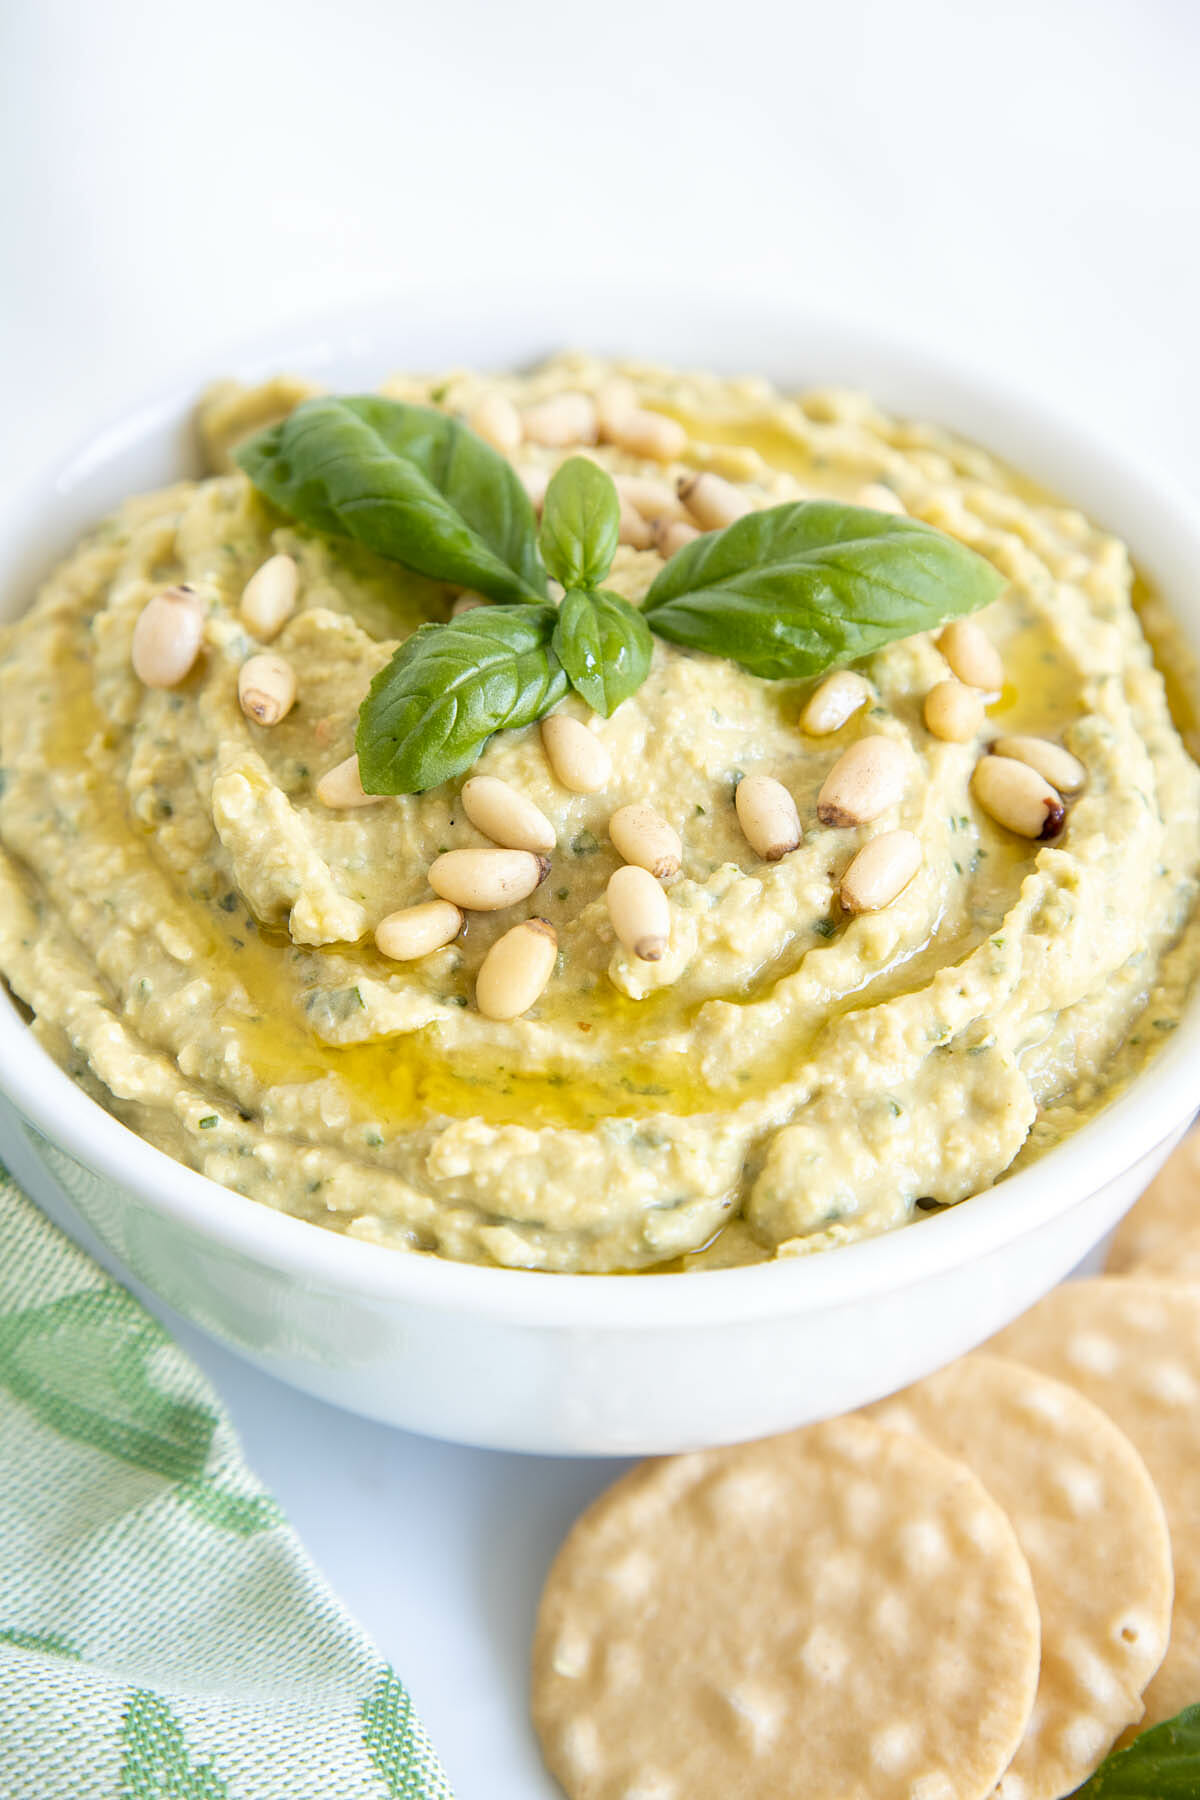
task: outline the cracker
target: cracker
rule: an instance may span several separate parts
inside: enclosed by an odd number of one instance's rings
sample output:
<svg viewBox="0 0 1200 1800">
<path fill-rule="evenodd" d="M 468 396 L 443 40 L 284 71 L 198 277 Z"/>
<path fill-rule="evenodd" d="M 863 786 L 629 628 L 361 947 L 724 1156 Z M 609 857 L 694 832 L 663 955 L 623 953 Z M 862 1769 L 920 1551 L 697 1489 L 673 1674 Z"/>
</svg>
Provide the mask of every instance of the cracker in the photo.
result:
<svg viewBox="0 0 1200 1800">
<path fill-rule="evenodd" d="M 1200 1223 L 1163 1242 L 1135 1263 L 1128 1273 L 1140 1278 L 1164 1278 L 1180 1283 L 1200 1283 Z"/>
<path fill-rule="evenodd" d="M 1200 1128 L 1189 1133 L 1168 1159 L 1161 1170 L 1115 1231 L 1106 1266 L 1106 1273 L 1115 1274 L 1134 1268 L 1153 1256 L 1160 1266 L 1162 1257 L 1183 1234 L 1200 1229 Z"/>
<path fill-rule="evenodd" d="M 553 1565 L 543 1594 L 533 1652 L 533 1711 L 547 1763 L 573 1800 L 849 1800 L 984 1800 L 1015 1752 L 1031 1710 L 1037 1679 L 1040 1628 L 1029 1570 L 1004 1512 L 971 1473 L 922 1440 L 852 1417 L 744 1446 L 644 1463 L 612 1487 L 576 1523 Z"/>
<path fill-rule="evenodd" d="M 1057 1800 L 1076 1791 L 1127 1725 L 1142 1717 L 1142 1692 L 1162 1661 L 1171 1625 L 1172 1557 L 1162 1502 L 1143 1461 L 1126 1436 L 1078 1390 L 1017 1362 L 982 1353 L 967 1357 L 871 1410 L 866 1415 L 891 1428 L 914 1431 L 968 1466 L 1007 1513 L 1031 1569 L 1042 1625 L 1042 1664 L 1037 1696 L 1024 1740 L 997 1788 L 997 1800 Z"/>
<path fill-rule="evenodd" d="M 1170 1640 L 1162 1666 L 1146 1690 L 1144 1723 L 1148 1726 L 1170 1717 L 1200 1697 L 1200 1288 L 1130 1276 L 1067 1282 L 994 1339 L 988 1347 L 1068 1381 L 1108 1413 L 1141 1453 L 1162 1497 L 1171 1538 L 1175 1577 L 1175 1599 Z"/>
</svg>

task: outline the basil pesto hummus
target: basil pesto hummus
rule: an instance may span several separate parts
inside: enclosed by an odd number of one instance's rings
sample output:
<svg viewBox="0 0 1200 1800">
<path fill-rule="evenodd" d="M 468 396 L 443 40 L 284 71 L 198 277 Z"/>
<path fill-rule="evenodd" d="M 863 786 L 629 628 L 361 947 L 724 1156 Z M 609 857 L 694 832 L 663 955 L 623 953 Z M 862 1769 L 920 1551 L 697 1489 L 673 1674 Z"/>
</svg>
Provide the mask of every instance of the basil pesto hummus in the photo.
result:
<svg viewBox="0 0 1200 1800">
<path fill-rule="evenodd" d="M 199 415 L 211 475 L 129 501 L 82 543 L 0 641 L 0 966 L 41 1042 L 90 1094 L 151 1143 L 244 1196 L 371 1244 L 548 1272 L 690 1269 L 804 1254 L 879 1233 L 970 1197 L 1077 1128 L 1162 1042 L 1177 1020 L 1197 963 L 1200 776 L 1180 738 L 1134 602 L 1136 583 L 1123 545 L 968 444 L 837 390 L 784 399 L 766 385 L 567 356 L 523 377 L 397 378 L 383 388 L 402 423 L 420 406 L 461 421 L 507 459 L 537 509 L 558 466 L 581 454 L 616 478 L 620 525 L 594 569 L 545 558 L 594 600 L 601 581 L 614 631 L 591 656 L 531 650 L 540 692 L 443 778 L 399 780 L 381 798 L 356 720 L 370 684 L 423 622 L 468 626 L 419 644 L 483 645 L 504 583 L 442 578 L 310 521 L 255 486 L 230 453 L 316 394 L 301 381 L 213 389 Z M 710 650 L 688 599 L 628 619 L 665 567 L 692 571 L 755 533 L 754 514 L 845 525 L 852 507 L 876 535 L 919 521 L 983 556 L 997 597 L 957 623 L 926 625 L 813 675 L 750 673 L 728 582 Z M 530 631 L 562 595 L 526 545 L 522 582 L 541 582 Z M 613 705 L 592 700 L 606 668 L 630 675 Z M 387 752 L 420 763 L 425 722 Z M 781 653 L 793 669 L 809 654 L 795 632 Z M 787 638 L 761 607 L 748 629 Z M 470 708 L 438 726 L 459 744 Z"/>
</svg>

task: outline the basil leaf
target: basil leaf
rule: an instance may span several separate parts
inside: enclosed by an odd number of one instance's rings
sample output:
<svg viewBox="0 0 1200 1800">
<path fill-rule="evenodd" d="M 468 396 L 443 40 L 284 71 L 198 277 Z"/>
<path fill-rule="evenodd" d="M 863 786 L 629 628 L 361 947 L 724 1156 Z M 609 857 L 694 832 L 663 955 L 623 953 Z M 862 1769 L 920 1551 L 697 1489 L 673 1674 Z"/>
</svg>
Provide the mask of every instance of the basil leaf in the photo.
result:
<svg viewBox="0 0 1200 1800">
<path fill-rule="evenodd" d="M 285 512 L 322 533 L 353 538 L 377 553 L 423 575 L 476 590 L 499 602 L 546 599 L 546 580 L 537 547 L 535 518 L 528 497 L 510 463 L 459 422 L 435 410 L 372 396 L 318 398 L 303 403 L 290 416 L 239 445 L 234 457 L 256 487 Z"/>
<path fill-rule="evenodd" d="M 543 506 L 540 545 L 548 572 L 567 589 L 595 587 L 608 574 L 619 542 L 620 504 L 613 478 L 588 459 L 577 455 L 566 460 L 555 473 L 548 486 Z"/>
<path fill-rule="evenodd" d="M 408 638 L 374 679 L 359 712 L 356 741 L 361 781 L 366 792 L 392 794 L 422 792 L 470 768 L 493 732 L 530 724 L 551 709 L 568 691 L 568 680 L 551 647 L 558 614 L 552 606 L 477 607 L 447 624 L 424 624 Z"/>
<path fill-rule="evenodd" d="M 1072 1800 L 1195 1800 L 1200 1793 L 1200 1704 L 1189 1706 L 1173 1718 L 1142 1733 L 1127 1748 L 1112 1753 L 1076 1793 Z"/>
<path fill-rule="evenodd" d="M 639 610 L 618 595 L 602 590 L 586 591 L 574 589 L 567 592 L 558 611 L 552 647 L 575 689 L 595 712 L 607 717 L 642 684 L 649 669 L 653 646 L 651 634 Z"/>
<path fill-rule="evenodd" d="M 701 536 L 679 550 L 660 571 L 643 602 L 643 612 L 653 632 L 676 643 L 732 659 L 756 675 L 768 678 L 805 677 L 859 658 L 889 641 L 916 634 L 989 603 L 1001 590 L 1005 579 L 983 558 L 954 539 L 918 521 L 829 501 L 790 503 L 747 514 L 723 530 Z"/>
</svg>

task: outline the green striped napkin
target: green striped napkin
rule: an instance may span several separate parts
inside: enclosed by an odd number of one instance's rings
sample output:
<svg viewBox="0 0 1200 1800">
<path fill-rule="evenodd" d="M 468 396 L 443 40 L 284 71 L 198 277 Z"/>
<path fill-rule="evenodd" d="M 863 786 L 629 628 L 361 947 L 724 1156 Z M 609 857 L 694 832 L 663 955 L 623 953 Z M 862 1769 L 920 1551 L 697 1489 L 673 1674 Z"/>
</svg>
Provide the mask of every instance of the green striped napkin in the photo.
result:
<svg viewBox="0 0 1200 1800">
<path fill-rule="evenodd" d="M 46 1221 L 0 1167 L 0 1797 L 15 1800 L 450 1800 L 450 1791 L 404 1688 L 312 1568 L 276 1503 L 245 1468 L 230 1424 L 201 1374 L 139 1303 Z"/>
</svg>

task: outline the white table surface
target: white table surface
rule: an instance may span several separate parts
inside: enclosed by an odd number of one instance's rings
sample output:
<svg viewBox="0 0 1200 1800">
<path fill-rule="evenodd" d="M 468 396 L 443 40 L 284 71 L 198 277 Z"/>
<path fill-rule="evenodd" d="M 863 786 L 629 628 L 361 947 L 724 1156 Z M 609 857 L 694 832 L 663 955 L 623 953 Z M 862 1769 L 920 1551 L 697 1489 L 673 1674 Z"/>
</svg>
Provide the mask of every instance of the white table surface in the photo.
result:
<svg viewBox="0 0 1200 1800">
<path fill-rule="evenodd" d="M 157 0 L 8 0 L 0 9 L 0 481 L 11 481 L 173 370 L 234 339 L 441 270 L 449 287 L 488 292 L 540 269 L 599 286 L 637 271 L 648 286 L 804 298 L 1036 388 L 1194 482 L 1200 482 L 1200 107 L 1200 10 L 1189 0 L 906 0 L 667 5 L 468 0 L 419 8 L 400 0 Z M 277 1492 L 319 1565 L 406 1678 L 462 1800 L 537 1800 L 550 1794 L 525 1722 L 525 1657 L 540 1575 L 567 1522 L 610 1473 L 606 1466 L 500 1456 L 425 1442 L 339 1413 L 279 1386 L 183 1326 L 179 1333 L 227 1399 L 253 1464 Z"/>
</svg>

